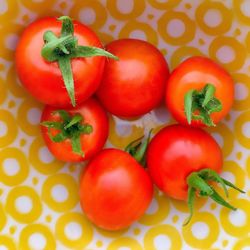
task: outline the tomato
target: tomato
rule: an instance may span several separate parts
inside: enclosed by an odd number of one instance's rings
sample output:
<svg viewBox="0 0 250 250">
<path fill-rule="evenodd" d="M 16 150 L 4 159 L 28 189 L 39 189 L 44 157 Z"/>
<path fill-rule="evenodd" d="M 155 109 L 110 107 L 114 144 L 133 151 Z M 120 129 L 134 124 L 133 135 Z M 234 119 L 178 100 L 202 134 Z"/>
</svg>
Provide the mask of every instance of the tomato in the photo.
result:
<svg viewBox="0 0 250 250">
<path fill-rule="evenodd" d="M 168 109 L 173 116 L 179 123 L 186 124 L 190 124 L 196 126 L 212 126 L 216 124 L 227 115 L 232 106 L 234 97 L 234 85 L 231 76 L 219 65 L 210 59 L 203 57 L 191 57 L 179 65 L 172 73 L 169 78 L 167 83 L 165 100 Z"/>
<path fill-rule="evenodd" d="M 147 113 L 156 107 L 163 100 L 166 82 L 169 74 L 168 66 L 163 56 L 159 50 L 147 42 L 134 39 L 120 39 L 112 42 L 106 46 L 106 50 L 114 54 L 119 57 L 119 61 L 110 60 L 106 63 L 102 82 L 97 92 L 97 96 L 105 108 L 112 114 L 122 117 L 136 117 Z"/>
<path fill-rule="evenodd" d="M 59 110 L 54 107 L 46 105 L 43 111 L 41 119 L 42 124 L 41 129 L 44 140 L 48 148 L 53 155 L 60 160 L 68 162 L 78 162 L 89 159 L 99 152 L 103 147 L 108 137 L 108 133 L 109 127 L 107 114 L 97 100 L 90 98 L 78 107 L 65 110 Z M 64 128 L 70 123 L 72 124 L 68 128 Z"/>
<path fill-rule="evenodd" d="M 101 56 L 96 56 L 101 50 L 105 56 L 106 53 L 100 49 L 102 46 L 100 41 L 96 35 L 91 29 L 77 21 L 71 22 L 70 18 L 66 17 L 62 17 L 59 19 L 47 17 L 36 21 L 29 25 L 24 31 L 17 46 L 15 58 L 17 73 L 24 87 L 38 100 L 43 103 L 61 108 L 70 107 L 85 101 L 95 92 L 99 85 L 101 80 L 105 63 L 105 57 Z M 98 51 L 90 51 L 90 46 L 96 46 L 91 48 Z"/>
<path fill-rule="evenodd" d="M 153 186 L 149 176 L 139 163 L 128 153 L 117 149 L 104 149 L 90 161 L 82 175 L 80 185 L 80 200 L 83 210 L 90 221 L 91 221 L 99 227 L 108 230 L 117 230 L 125 228 L 141 217 L 151 202 L 153 194 Z"/>
<path fill-rule="evenodd" d="M 214 139 L 206 132 L 200 129 L 181 125 L 172 125 L 164 128 L 153 138 L 149 145 L 146 158 L 149 171 L 153 181 L 160 190 L 170 197 L 180 200 L 187 200 L 190 208 L 191 216 L 192 216 L 194 197 L 197 192 L 201 196 L 208 196 L 210 197 L 220 204 L 234 210 L 236 209 L 226 202 L 213 188 L 209 183 L 211 181 L 215 181 L 221 184 L 227 194 L 226 185 L 234 188 L 241 192 L 243 192 L 229 182 L 218 175 L 222 169 L 223 161 L 221 149 Z"/>
</svg>

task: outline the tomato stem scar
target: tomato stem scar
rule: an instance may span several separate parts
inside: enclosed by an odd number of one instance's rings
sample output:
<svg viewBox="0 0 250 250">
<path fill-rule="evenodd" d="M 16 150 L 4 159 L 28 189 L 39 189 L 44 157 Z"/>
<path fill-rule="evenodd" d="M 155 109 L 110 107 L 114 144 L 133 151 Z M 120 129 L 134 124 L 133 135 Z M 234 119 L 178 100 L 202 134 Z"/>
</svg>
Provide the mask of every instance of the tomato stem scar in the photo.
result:
<svg viewBox="0 0 250 250">
<path fill-rule="evenodd" d="M 70 17 L 67 16 L 63 16 L 57 19 L 62 22 L 62 25 L 60 37 L 58 37 L 51 31 L 45 31 L 43 38 L 45 43 L 41 51 L 42 57 L 49 62 L 58 62 L 59 67 L 62 74 L 63 79 L 66 89 L 71 101 L 72 106 L 75 107 L 76 105 L 73 74 L 72 71 L 71 60 L 75 58 L 82 58 L 98 56 L 103 56 L 114 59 L 114 60 L 118 60 L 118 57 L 117 57 L 103 49 L 97 47 L 83 46 L 78 45 L 78 41 L 74 34 L 74 25 Z"/>
<path fill-rule="evenodd" d="M 209 83 L 207 84 L 206 84 L 204 88 L 199 91 L 197 90 L 192 89 L 185 94 L 184 100 L 185 114 L 189 125 L 190 124 L 192 120 L 201 120 L 205 125 L 210 126 L 215 126 L 214 122 L 213 121 L 210 116 L 212 113 L 221 111 L 222 109 L 222 105 L 220 101 L 220 100 L 215 97 L 214 96 L 216 90 L 214 85 Z"/>
</svg>

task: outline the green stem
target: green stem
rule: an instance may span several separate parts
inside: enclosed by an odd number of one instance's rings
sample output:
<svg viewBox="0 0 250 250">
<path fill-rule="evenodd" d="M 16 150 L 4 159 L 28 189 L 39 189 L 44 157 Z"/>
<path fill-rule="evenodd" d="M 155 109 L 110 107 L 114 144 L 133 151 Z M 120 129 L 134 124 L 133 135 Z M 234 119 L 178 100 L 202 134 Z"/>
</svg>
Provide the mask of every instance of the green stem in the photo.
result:
<svg viewBox="0 0 250 250">
<path fill-rule="evenodd" d="M 66 139 L 70 139 L 72 147 L 72 151 L 77 154 L 84 156 L 84 152 L 82 151 L 81 142 L 81 135 L 85 134 L 89 134 L 93 132 L 93 128 L 91 125 L 83 123 L 83 117 L 79 114 L 75 114 L 74 116 L 70 116 L 70 114 L 64 110 L 59 110 L 55 112 L 52 113 L 54 114 L 56 113 L 60 115 L 61 121 L 57 122 L 51 121 L 45 121 L 40 125 L 47 127 L 48 129 L 48 133 L 51 140 L 56 143 L 59 143 L 66 140 Z M 59 130 L 59 133 L 54 136 L 52 134 L 50 129 L 54 129 Z"/>
<path fill-rule="evenodd" d="M 145 137 L 143 136 L 131 142 L 125 149 L 125 151 L 129 153 L 133 158 L 143 166 L 145 167 L 146 163 L 145 155 L 147 150 L 147 149 L 151 136 L 153 130 L 151 129 L 149 132 L 148 136 L 147 136 L 146 140 L 142 141 L 142 139 Z"/>
<path fill-rule="evenodd" d="M 222 110 L 222 105 L 220 101 L 215 97 L 214 96 L 216 90 L 214 85 L 208 83 L 201 91 L 199 91 L 192 89 L 185 94 L 184 100 L 185 114 L 189 125 L 190 123 L 191 125 L 192 120 L 198 120 L 202 121 L 205 125 L 210 126 L 215 126 L 215 125 L 210 115 L 215 112 L 218 112 Z"/>
<path fill-rule="evenodd" d="M 198 192 L 200 196 L 207 197 L 209 197 L 219 204 L 232 210 L 236 210 L 237 209 L 223 199 L 214 189 L 208 182 L 210 181 L 214 181 L 222 185 L 224 191 L 227 197 L 228 193 L 226 187 L 227 186 L 231 187 L 237 190 L 242 193 L 245 193 L 234 185 L 230 182 L 220 177 L 214 170 L 210 169 L 203 169 L 198 172 L 192 172 L 192 173 L 188 175 L 187 179 L 188 189 L 188 205 L 190 213 L 189 217 L 186 220 L 183 225 L 187 225 L 190 221 L 193 215 L 193 210 L 195 195 Z"/>
<path fill-rule="evenodd" d="M 74 34 L 74 26 L 72 21 L 68 16 L 63 16 L 58 19 L 62 22 L 62 25 L 60 37 L 58 37 L 51 31 L 46 31 L 44 34 L 44 41 L 45 43 L 41 51 L 41 54 L 44 59 L 50 62 L 58 62 L 60 70 L 61 71 L 66 89 L 71 101 L 72 106 L 76 106 L 75 95 L 73 74 L 72 72 L 71 59 L 77 58 L 81 58 L 99 56 L 104 56 L 118 61 L 118 57 L 100 48 L 93 47 L 87 46 L 82 46 L 78 45 L 78 41 Z"/>
</svg>

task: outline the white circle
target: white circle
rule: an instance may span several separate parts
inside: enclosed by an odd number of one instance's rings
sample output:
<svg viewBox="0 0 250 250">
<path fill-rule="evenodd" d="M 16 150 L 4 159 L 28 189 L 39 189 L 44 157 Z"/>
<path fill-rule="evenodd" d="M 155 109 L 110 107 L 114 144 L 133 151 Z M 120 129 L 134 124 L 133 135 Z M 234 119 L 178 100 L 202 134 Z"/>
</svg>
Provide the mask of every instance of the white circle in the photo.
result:
<svg viewBox="0 0 250 250">
<path fill-rule="evenodd" d="M 192 227 L 192 233 L 196 238 L 201 240 L 207 238 L 209 233 L 209 228 L 206 223 L 202 222 L 196 222 Z"/>
<path fill-rule="evenodd" d="M 131 248 L 129 247 L 119 247 L 118 250 L 131 250 Z"/>
<path fill-rule="evenodd" d="M 218 133 L 212 133 L 213 138 L 214 138 L 221 148 L 222 146 L 223 148 L 224 142 L 224 140 L 222 136 Z"/>
<path fill-rule="evenodd" d="M 17 160 L 13 158 L 8 158 L 10 159 L 6 159 L 3 161 L 2 168 L 3 166 L 3 171 L 4 171 L 6 175 L 10 176 L 14 176 L 17 175 L 20 170 L 20 166 L 18 161 Z"/>
<path fill-rule="evenodd" d="M 246 136 L 248 138 L 250 138 L 250 122 L 245 122 L 243 126 L 242 127 L 242 131 L 245 137 Z"/>
<path fill-rule="evenodd" d="M 0 245 L 0 250 L 9 250 L 6 246 Z M 0 244 L 1 244 L 1 243 L 0 242 Z"/>
<path fill-rule="evenodd" d="M 95 11 L 91 8 L 87 8 L 89 7 L 82 9 L 80 12 L 80 21 L 84 23 L 89 25 L 94 23 L 96 19 L 96 15 Z"/>
<path fill-rule="evenodd" d="M 144 31 L 140 30 L 134 30 L 130 33 L 129 37 L 132 38 L 136 39 L 147 40 L 146 33 L 145 35 Z"/>
<path fill-rule="evenodd" d="M 240 83 L 236 83 L 235 86 L 235 99 L 238 100 L 242 100 L 246 99 L 249 93 L 248 94 L 248 89 L 244 84 Z"/>
<path fill-rule="evenodd" d="M 153 114 L 154 113 L 156 118 L 158 122 L 163 123 L 165 123 L 170 120 L 169 114 L 170 113 L 166 112 L 166 110 L 165 106 L 160 106 L 162 107 L 159 107 L 153 110 Z"/>
<path fill-rule="evenodd" d="M 116 123 L 116 127 L 115 129 L 118 135 L 123 136 L 127 136 L 131 134 L 132 132 L 132 126 L 126 121 L 118 119 L 120 120 L 117 122 Z"/>
<path fill-rule="evenodd" d="M 153 214 L 157 212 L 158 210 L 158 204 L 155 198 L 151 201 L 151 203 L 146 212 L 146 214 Z"/>
<path fill-rule="evenodd" d="M 235 57 L 235 51 L 229 46 L 225 45 L 225 46 L 220 47 L 217 52 L 216 55 L 219 60 L 223 63 L 229 63 L 233 61 L 234 61 Z"/>
<path fill-rule="evenodd" d="M 5 45 L 8 49 L 13 50 L 15 50 L 18 42 L 19 38 L 18 36 L 14 34 L 11 34 L 7 36 L 5 40 Z"/>
<path fill-rule="evenodd" d="M 168 237 L 165 235 L 159 235 L 155 237 L 154 240 L 154 244 L 157 250 L 163 250 L 170 249 L 171 247 L 171 242 L 169 238 L 170 237 Z"/>
<path fill-rule="evenodd" d="M 250 1 L 249 0 L 245 0 L 245 2 L 244 0 L 240 7 L 241 11 L 245 16 L 250 17 Z"/>
<path fill-rule="evenodd" d="M 65 227 L 64 232 L 67 238 L 71 240 L 76 240 L 80 239 L 83 233 L 82 231 L 82 227 L 77 223 L 73 222 L 68 223 Z"/>
<path fill-rule="evenodd" d="M 63 185 L 59 184 L 53 187 L 51 193 L 52 191 L 52 196 L 55 201 L 58 202 L 65 202 L 68 198 L 69 194 L 67 189 Z"/>
<path fill-rule="evenodd" d="M 126 0 L 124 3 L 124 0 L 117 0 L 117 7 L 121 13 L 126 14 L 131 13 L 133 10 L 134 5 L 134 1 L 138 1 L 136 0 Z"/>
<path fill-rule="evenodd" d="M 217 27 L 222 22 L 222 18 L 221 14 L 218 10 L 214 9 L 211 9 L 207 11 L 204 16 L 204 20 L 206 24 L 207 25 L 213 28 L 213 27 Z"/>
<path fill-rule="evenodd" d="M 6 123 L 5 123 L 1 121 L 0 122 L 0 137 L 5 137 L 3 136 L 7 135 L 8 131 L 8 127 L 7 127 Z"/>
<path fill-rule="evenodd" d="M 0 15 L 5 13 L 5 11 L 6 13 L 8 9 L 7 0 L 0 0 Z"/>
<path fill-rule="evenodd" d="M 46 239 L 42 234 L 38 233 L 33 233 L 29 238 L 29 242 L 28 240 L 29 246 L 33 249 L 44 249 L 47 243 L 47 240 Z"/>
<path fill-rule="evenodd" d="M 250 246 L 246 246 L 241 249 L 242 250 L 250 250 Z"/>
<path fill-rule="evenodd" d="M 29 110 L 27 114 L 28 118 L 28 120 L 32 125 L 36 125 L 40 123 L 41 112 L 42 111 L 37 108 L 32 108 L 30 109 Z"/>
<path fill-rule="evenodd" d="M 15 206 L 16 208 L 20 213 L 27 214 L 31 211 L 33 206 L 32 201 L 29 197 L 25 196 L 22 196 L 18 197 L 15 201 Z"/>
<path fill-rule="evenodd" d="M 167 33 L 171 35 L 171 37 L 175 37 L 176 38 L 182 36 L 185 31 L 185 26 L 183 22 L 181 20 L 177 19 L 175 19 L 171 20 L 168 24 L 167 29 Z"/>
<path fill-rule="evenodd" d="M 240 227 L 245 225 L 246 221 L 246 216 L 245 212 L 240 209 L 235 210 L 237 211 L 231 211 L 229 215 L 229 219 L 231 223 L 235 226 L 236 226 Z"/>
<path fill-rule="evenodd" d="M 39 159 L 43 162 L 47 164 L 51 163 L 52 161 L 53 163 L 54 157 L 50 152 L 46 146 L 44 146 L 40 148 L 39 151 Z"/>
</svg>

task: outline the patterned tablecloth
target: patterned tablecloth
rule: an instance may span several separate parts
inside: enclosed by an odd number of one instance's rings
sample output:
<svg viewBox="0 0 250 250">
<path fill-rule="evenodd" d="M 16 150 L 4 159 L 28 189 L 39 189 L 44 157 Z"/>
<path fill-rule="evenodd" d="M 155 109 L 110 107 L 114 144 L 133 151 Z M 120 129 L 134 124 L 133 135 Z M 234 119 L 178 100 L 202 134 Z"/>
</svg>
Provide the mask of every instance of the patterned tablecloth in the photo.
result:
<svg viewBox="0 0 250 250">
<path fill-rule="evenodd" d="M 189 249 L 218 249 L 239 250 L 250 245 L 250 160 L 249 156 L 250 148 L 250 62 L 249 58 L 250 46 L 250 1 L 244 0 L 197 1 L 193 0 L 77 0 L 46 0 L 42 1 L 20 0 L 1 0 L 0 5 L 0 248 L 9 250 L 46 249 L 50 250 L 77 249 L 111 250 L 118 249 L 148 250 Z M 39 122 L 42 106 L 29 96 L 20 85 L 16 77 L 13 61 L 15 47 L 18 37 L 27 24 L 39 17 L 61 15 L 65 14 L 77 19 L 91 26 L 105 43 L 118 38 L 131 37 L 145 39 L 159 47 L 169 63 L 171 69 L 175 68 L 182 60 L 192 55 L 206 55 L 224 65 L 231 73 L 235 81 L 236 94 L 233 110 L 220 125 L 209 130 L 222 147 L 225 159 L 223 176 L 234 182 L 239 187 L 245 189 L 248 193 L 240 195 L 236 192 L 230 190 L 230 202 L 240 209 L 236 212 L 231 212 L 208 200 L 199 200 L 196 204 L 196 214 L 188 226 L 182 228 L 182 224 L 188 213 L 187 204 L 169 199 L 156 190 L 154 199 L 150 207 L 142 219 L 124 231 L 112 233 L 101 230 L 89 223 L 80 209 L 78 191 L 79 175 L 83 167 L 79 165 L 65 164 L 54 159 L 47 150 L 40 135 Z M 140 136 L 151 127 L 161 128 L 165 124 L 169 124 L 174 122 L 163 106 L 139 119 L 130 121 L 126 121 L 110 116 L 111 127 L 108 146 L 122 148 L 132 140 Z"/>
</svg>

